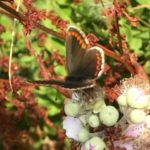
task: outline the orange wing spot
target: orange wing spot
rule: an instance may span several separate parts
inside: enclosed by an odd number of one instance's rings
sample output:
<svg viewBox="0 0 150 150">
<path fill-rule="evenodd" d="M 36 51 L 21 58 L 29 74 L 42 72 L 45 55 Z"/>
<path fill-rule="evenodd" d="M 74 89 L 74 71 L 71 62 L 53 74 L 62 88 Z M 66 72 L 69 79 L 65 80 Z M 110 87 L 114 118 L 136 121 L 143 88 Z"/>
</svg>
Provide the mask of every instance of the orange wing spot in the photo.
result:
<svg viewBox="0 0 150 150">
<path fill-rule="evenodd" d="M 97 57 L 97 61 L 100 61 L 100 57 Z"/>
<path fill-rule="evenodd" d="M 83 40 L 80 40 L 80 44 L 83 44 Z"/>
<path fill-rule="evenodd" d="M 86 47 L 86 46 L 83 42 L 82 47 L 84 50 Z"/>
<path fill-rule="evenodd" d="M 77 36 L 77 40 L 81 40 L 81 38 L 78 34 Z"/>
<path fill-rule="evenodd" d="M 71 32 L 68 32 L 69 37 L 71 34 Z"/>
<path fill-rule="evenodd" d="M 97 60 L 97 64 L 100 65 L 100 61 Z"/>
<path fill-rule="evenodd" d="M 75 32 L 72 32 L 72 35 L 75 35 Z"/>
<path fill-rule="evenodd" d="M 101 70 L 100 69 L 99 65 L 97 65 L 96 68 L 97 71 Z"/>
<path fill-rule="evenodd" d="M 73 35 L 76 37 L 79 35 L 76 33 Z"/>
<path fill-rule="evenodd" d="M 99 54 L 96 54 L 97 58 L 97 62 L 101 60 L 101 58 Z"/>
<path fill-rule="evenodd" d="M 94 75 L 97 76 L 98 75 L 98 71 L 96 71 Z"/>
<path fill-rule="evenodd" d="M 100 57 L 99 53 L 96 53 L 97 58 L 101 58 Z"/>
<path fill-rule="evenodd" d="M 99 53 L 96 53 L 97 62 L 96 71 L 94 75 L 95 76 L 97 76 L 101 68 L 100 67 L 101 62 L 100 61 L 101 59 Z"/>
</svg>

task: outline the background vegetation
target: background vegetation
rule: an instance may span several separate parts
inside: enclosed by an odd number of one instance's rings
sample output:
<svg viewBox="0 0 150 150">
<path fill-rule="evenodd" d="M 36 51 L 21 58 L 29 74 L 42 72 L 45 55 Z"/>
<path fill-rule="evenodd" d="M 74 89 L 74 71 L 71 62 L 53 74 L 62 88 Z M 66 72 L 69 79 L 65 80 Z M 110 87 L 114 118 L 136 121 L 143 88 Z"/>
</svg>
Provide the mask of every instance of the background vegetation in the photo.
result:
<svg viewBox="0 0 150 150">
<path fill-rule="evenodd" d="M 74 25 L 80 28 L 87 36 L 90 42 L 91 46 L 97 45 L 103 48 L 106 55 L 106 62 L 104 74 L 97 82 L 101 84 L 106 88 L 106 94 L 110 103 L 116 99 L 116 95 L 112 89 L 122 78 L 137 74 L 143 75 L 142 67 L 146 72 L 145 76 L 150 75 L 150 0 L 122 0 L 118 1 L 102 0 L 42 0 L 29 1 L 29 0 L 20 1 L 19 8 L 18 14 L 16 8 L 19 1 L 4 0 L 0 0 L 0 75 L 0 150 L 21 149 L 34 149 L 49 150 L 60 149 L 70 150 L 70 140 L 65 138 L 65 134 L 62 128 L 62 122 L 64 115 L 63 107 L 64 101 L 71 97 L 71 92 L 64 89 L 58 86 L 47 87 L 30 85 L 26 82 L 28 80 L 47 79 L 61 79 L 66 76 L 65 63 L 65 32 L 68 25 Z M 11 66 L 11 76 L 12 90 L 9 83 L 9 59 L 12 42 L 13 44 L 13 52 Z M 14 28 L 14 18 L 17 18 L 16 25 Z M 15 30 L 15 36 L 11 35 Z"/>
</svg>

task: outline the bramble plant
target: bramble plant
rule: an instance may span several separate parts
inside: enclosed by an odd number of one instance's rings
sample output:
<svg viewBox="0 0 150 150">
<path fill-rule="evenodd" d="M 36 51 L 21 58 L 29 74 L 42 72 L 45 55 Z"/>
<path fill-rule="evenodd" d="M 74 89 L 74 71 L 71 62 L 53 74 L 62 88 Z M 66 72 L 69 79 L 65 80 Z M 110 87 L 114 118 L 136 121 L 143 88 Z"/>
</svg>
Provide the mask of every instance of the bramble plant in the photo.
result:
<svg viewBox="0 0 150 150">
<path fill-rule="evenodd" d="M 150 76 L 150 5 L 150 1 L 144 0 L 137 0 L 133 1 L 127 0 L 88 0 L 47 0 L 43 1 L 39 0 L 0 0 L 0 100 L 0 150 L 14 150 L 27 149 L 32 150 L 36 149 L 43 150 L 102 150 L 106 149 L 113 150 L 133 150 L 150 149 L 149 141 L 150 135 Z M 89 43 L 89 47 L 99 46 L 105 52 L 105 63 L 102 76 L 96 81 L 96 85 L 90 88 L 71 91 L 54 84 L 44 86 L 42 82 L 34 83 L 35 80 L 64 80 L 67 74 L 65 68 L 65 58 L 66 54 L 65 49 L 65 43 L 66 31 L 70 25 L 76 26 L 84 32 Z"/>
</svg>

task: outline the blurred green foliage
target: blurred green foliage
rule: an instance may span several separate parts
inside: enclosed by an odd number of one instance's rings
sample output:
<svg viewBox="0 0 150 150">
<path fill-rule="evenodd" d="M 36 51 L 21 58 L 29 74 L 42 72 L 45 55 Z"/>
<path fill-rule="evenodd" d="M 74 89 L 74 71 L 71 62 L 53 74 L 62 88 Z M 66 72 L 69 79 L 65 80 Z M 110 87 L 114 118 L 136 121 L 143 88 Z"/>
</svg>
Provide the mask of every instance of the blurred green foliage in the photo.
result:
<svg viewBox="0 0 150 150">
<path fill-rule="evenodd" d="M 107 18 L 101 15 L 104 11 L 102 5 L 99 3 L 95 4 L 94 0 L 84 0 L 77 5 L 72 4 L 73 0 L 47 0 L 43 1 L 37 0 L 32 4 L 39 10 L 45 9 L 47 12 L 52 10 L 61 18 L 65 20 L 69 20 L 71 25 L 76 25 L 87 34 L 88 33 L 92 33 L 96 35 L 99 39 L 99 43 L 110 48 L 109 41 L 110 35 L 108 31 L 110 27 Z M 143 65 L 146 72 L 150 75 L 150 7 L 143 8 L 138 8 L 128 15 L 135 15 L 143 21 L 139 21 L 137 27 L 133 27 L 127 20 L 122 17 L 121 16 L 119 20 L 120 26 L 120 32 L 125 35 L 126 39 L 125 39 L 129 46 L 131 52 L 135 52 L 138 56 L 138 62 Z M 16 35 L 14 43 L 13 52 L 13 62 L 16 61 L 19 66 L 18 75 L 29 80 L 35 79 L 33 80 L 39 79 L 39 74 L 40 68 L 35 58 L 30 55 L 25 43 L 25 39 L 22 30 L 22 24 L 17 21 L 16 31 Z M 41 87 L 34 92 L 40 106 L 46 107 L 49 118 L 54 124 L 57 127 L 61 126 L 62 118 L 59 114 L 62 107 L 65 97 L 52 87 Z M 13 20 L 9 18 L 4 15 L 0 15 L 0 24 L 6 27 L 6 32 L 1 34 L 1 38 L 4 39 L 5 43 L 2 47 L 4 54 L 8 56 L 9 55 L 11 39 L 13 24 Z M 34 29 L 31 33 L 30 38 L 32 42 L 32 46 L 36 52 L 36 53 L 41 55 L 44 51 L 44 59 L 51 59 L 49 55 L 45 52 L 47 51 L 53 53 L 52 49 L 48 45 L 44 44 L 44 47 L 40 47 L 37 43 L 37 34 L 40 32 L 39 29 Z M 48 34 L 47 40 L 52 46 L 55 50 L 60 49 L 60 56 L 65 56 L 65 42 L 58 38 Z M 43 122 L 41 120 L 41 129 L 48 135 L 43 138 L 44 141 L 49 139 L 57 141 L 57 133 L 54 131 Z M 131 1 L 131 5 L 128 6 L 127 10 L 132 10 L 134 7 L 146 4 L 150 5 L 150 0 L 134 0 L 136 1 Z M 58 76 L 65 76 L 66 72 L 65 67 L 59 65 L 55 62 L 51 61 L 52 65 L 55 65 L 55 70 Z M 27 123 L 29 114 L 26 114 L 26 119 L 20 120 L 17 126 L 31 130 L 35 130 L 31 127 L 28 127 Z M 59 31 L 56 26 L 51 24 L 50 20 L 46 19 L 47 20 L 42 20 L 42 24 L 49 28 Z M 35 134 L 35 143 L 34 148 L 37 149 L 43 144 L 39 137 Z M 113 7 L 113 3 L 109 0 L 105 0 L 104 4 L 106 8 Z M 0 77 L 9 78 L 0 68 Z M 7 107 L 11 109 L 13 105 L 6 104 Z M 69 145 L 62 149 L 69 149 Z M 0 149 L 3 149 L 1 142 L 0 144 Z M 68 139 L 66 139 L 66 143 L 70 143 Z M 12 98 L 11 92 L 9 97 Z M 116 48 L 114 44 L 114 49 Z"/>
</svg>

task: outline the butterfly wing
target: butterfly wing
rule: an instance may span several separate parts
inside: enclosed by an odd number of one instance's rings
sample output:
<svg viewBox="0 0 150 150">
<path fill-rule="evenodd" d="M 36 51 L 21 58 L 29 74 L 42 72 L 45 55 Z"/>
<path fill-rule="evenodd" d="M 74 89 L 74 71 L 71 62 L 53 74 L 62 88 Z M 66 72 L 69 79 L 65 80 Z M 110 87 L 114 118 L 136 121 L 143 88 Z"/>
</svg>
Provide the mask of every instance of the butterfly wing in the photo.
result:
<svg viewBox="0 0 150 150">
<path fill-rule="evenodd" d="M 29 84 L 33 84 L 39 86 L 44 86 L 42 85 L 47 86 L 54 85 L 58 85 L 62 87 L 66 88 L 70 90 L 74 90 L 83 89 L 89 88 L 95 86 L 90 82 L 68 82 L 61 80 L 38 80 L 34 81 L 28 81 Z"/>
<path fill-rule="evenodd" d="M 77 28 L 73 26 L 70 26 L 67 31 L 66 34 L 66 66 L 68 73 L 69 76 L 80 76 L 79 72 L 80 68 L 80 63 L 81 65 L 82 58 L 85 54 L 85 51 L 88 47 L 88 41 L 85 35 L 82 31 Z"/>
<path fill-rule="evenodd" d="M 68 81 L 66 85 L 67 88 L 76 89 L 82 89 L 89 88 L 94 86 L 94 82 L 93 84 L 92 79 L 96 79 L 101 76 L 102 72 L 103 74 L 104 66 L 104 50 L 99 47 L 96 46 L 86 50 L 85 51 L 84 55 L 83 55 L 81 60 L 79 66 L 76 71 L 76 74 L 71 76 L 70 75 L 67 77 Z"/>
<path fill-rule="evenodd" d="M 41 85 L 54 85 L 52 84 L 63 86 L 61 87 L 72 89 L 83 89 L 93 87 L 94 85 L 92 81 L 87 79 L 95 79 L 99 77 L 102 73 L 104 68 L 104 53 L 102 49 L 98 47 L 93 47 L 89 49 L 89 46 L 88 41 L 84 33 L 77 28 L 72 26 L 70 26 L 67 31 L 66 34 L 66 66 L 68 73 L 68 75 L 64 81 L 55 80 L 41 81 L 33 81 L 29 83 L 31 83 Z"/>
<path fill-rule="evenodd" d="M 81 74 L 87 78 L 88 79 L 95 79 L 99 77 L 99 75 L 100 77 L 102 73 L 104 68 L 104 53 L 103 49 L 102 49 L 99 47 L 96 46 L 91 48 L 85 51 L 87 52 L 85 53 L 80 64 L 80 69 L 79 74 Z"/>
</svg>

